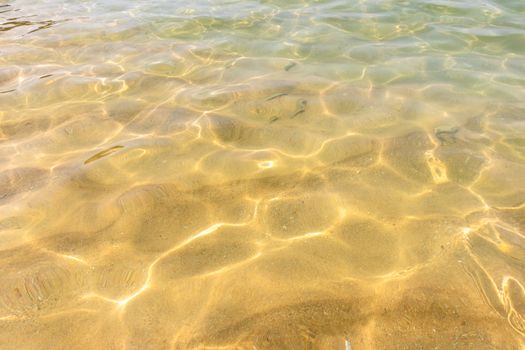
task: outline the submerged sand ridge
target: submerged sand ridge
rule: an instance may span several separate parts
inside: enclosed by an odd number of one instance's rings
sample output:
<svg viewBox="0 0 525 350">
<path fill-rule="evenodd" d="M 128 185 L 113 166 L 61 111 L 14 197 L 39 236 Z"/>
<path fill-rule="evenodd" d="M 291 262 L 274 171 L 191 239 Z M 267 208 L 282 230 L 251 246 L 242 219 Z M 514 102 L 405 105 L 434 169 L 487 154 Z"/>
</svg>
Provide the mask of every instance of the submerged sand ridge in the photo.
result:
<svg viewBox="0 0 525 350">
<path fill-rule="evenodd" d="M 494 152 L 499 145 L 485 136 L 491 132 L 487 117 L 468 118 L 447 134 L 437 127 L 404 126 L 397 135 L 385 136 L 373 117 L 360 131 L 355 120 L 348 128 L 299 127 L 305 120 L 263 121 L 237 117 L 226 108 L 207 113 L 163 106 L 142 113 L 121 127 L 115 141 L 89 152 L 80 150 L 63 154 L 49 153 L 48 157 L 64 162 L 52 168 L 11 168 L 2 172 L 3 210 L 7 214 L 1 223 L 5 240 L 2 254 L 6 270 L 2 291 L 2 319 L 8 332 L 39 332 L 42 342 L 50 336 L 47 332 L 77 325 L 103 335 L 96 341 L 75 331 L 63 338 L 65 348 L 83 340 L 83 346 L 198 348 L 204 346 L 234 346 L 263 348 L 338 347 L 350 338 L 354 347 L 386 347 L 394 339 L 405 338 L 402 344 L 445 345 L 453 339 L 458 346 L 495 346 L 503 342 L 518 347 L 523 332 L 521 306 L 523 302 L 520 206 L 516 206 L 522 193 L 515 187 L 503 188 L 522 177 L 517 164 Z M 158 136 L 154 129 L 136 138 L 137 126 L 157 113 L 179 125 Z M 344 125 L 344 117 L 305 111 L 303 117 L 322 123 L 324 118 Z M 498 177 L 498 171 L 509 166 L 515 168 L 514 177 Z M 26 139 L 25 148 L 48 139 L 35 140 Z M 46 131 L 67 137 L 60 129 Z M 480 326 L 492 323 L 496 332 Z M 78 129 L 88 137 L 94 130 Z M 33 347 L 27 339 L 21 346 Z"/>
<path fill-rule="evenodd" d="M 524 233 L 525 159 L 522 52 L 518 36 L 508 32 L 519 27 L 514 8 L 410 2 L 415 15 L 393 3 L 347 5 L 336 3 L 233 2 L 216 7 L 197 2 L 191 8 L 181 3 L 177 10 L 165 2 L 53 4 L 30 4 L 23 1 L 0 7 L 0 16 L 22 16 L 1 26 L 0 86 L 0 349 L 247 349 L 519 349 L 525 345 Z M 493 31 L 464 33 L 456 24 L 467 12 L 476 23 L 493 24 Z"/>
</svg>

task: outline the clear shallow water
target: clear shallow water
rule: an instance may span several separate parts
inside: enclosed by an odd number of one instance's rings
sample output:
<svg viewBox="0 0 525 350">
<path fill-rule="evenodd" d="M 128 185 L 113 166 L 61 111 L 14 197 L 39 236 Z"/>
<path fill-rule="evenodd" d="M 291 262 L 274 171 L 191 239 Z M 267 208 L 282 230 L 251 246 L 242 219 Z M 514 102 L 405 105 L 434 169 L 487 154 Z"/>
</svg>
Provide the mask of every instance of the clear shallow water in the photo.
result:
<svg viewBox="0 0 525 350">
<path fill-rule="evenodd" d="M 0 4 L 0 349 L 304 349 L 519 349 L 525 345 L 525 88 L 525 4 L 521 1 L 245 1 L 4 1 Z"/>
</svg>

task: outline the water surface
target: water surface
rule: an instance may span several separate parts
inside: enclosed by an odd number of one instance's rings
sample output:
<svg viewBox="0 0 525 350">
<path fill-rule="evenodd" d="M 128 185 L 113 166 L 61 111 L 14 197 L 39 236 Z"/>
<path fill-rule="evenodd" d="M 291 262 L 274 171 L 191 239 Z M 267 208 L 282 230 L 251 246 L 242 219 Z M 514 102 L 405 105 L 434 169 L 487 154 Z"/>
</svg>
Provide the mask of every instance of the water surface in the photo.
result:
<svg viewBox="0 0 525 350">
<path fill-rule="evenodd" d="M 269 0 L 189 1 L 1 0 L 0 11 L 0 349 L 519 349 L 525 346 L 525 5 L 522 0 L 429 0 L 321 1 Z"/>
</svg>

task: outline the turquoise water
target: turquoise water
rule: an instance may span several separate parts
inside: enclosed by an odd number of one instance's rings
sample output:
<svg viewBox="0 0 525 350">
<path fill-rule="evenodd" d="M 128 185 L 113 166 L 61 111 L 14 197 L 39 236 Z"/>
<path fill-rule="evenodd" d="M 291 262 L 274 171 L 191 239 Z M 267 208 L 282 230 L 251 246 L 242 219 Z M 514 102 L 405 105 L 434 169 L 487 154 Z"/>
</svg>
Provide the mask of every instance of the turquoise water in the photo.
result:
<svg viewBox="0 0 525 350">
<path fill-rule="evenodd" d="M 0 349 L 522 349 L 525 344 L 525 1 L 199 1 L 10 1 L 0 0 L 0 293 Z"/>
</svg>

